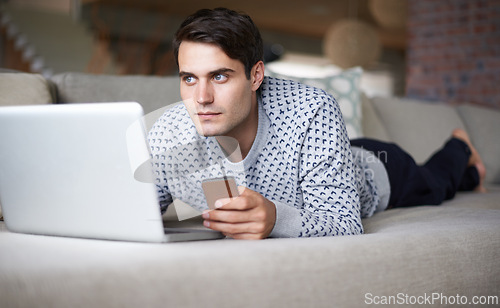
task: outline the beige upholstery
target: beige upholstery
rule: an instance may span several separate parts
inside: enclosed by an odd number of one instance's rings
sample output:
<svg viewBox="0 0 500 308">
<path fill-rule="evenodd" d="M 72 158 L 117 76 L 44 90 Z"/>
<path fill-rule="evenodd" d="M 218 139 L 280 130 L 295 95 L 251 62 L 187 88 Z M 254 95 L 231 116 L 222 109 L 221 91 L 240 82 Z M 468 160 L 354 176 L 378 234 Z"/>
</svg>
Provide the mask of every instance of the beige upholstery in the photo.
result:
<svg viewBox="0 0 500 308">
<path fill-rule="evenodd" d="M 500 158 L 500 111 L 488 108 L 473 106 L 469 105 L 458 106 L 458 110 L 462 118 L 474 144 L 478 151 L 481 155 L 487 169 L 486 182 L 500 184 L 500 166 L 499 162 Z"/>
<path fill-rule="evenodd" d="M 262 241 L 220 240 L 170 244 L 129 243 L 23 235 L 3 232 L 0 236 L 2 247 L 0 254 L 0 299 L 3 307 L 268 307 L 364 307 L 366 293 L 377 295 L 394 295 L 401 293 L 416 296 L 438 292 L 450 296 L 498 295 L 500 276 L 498 253 L 500 249 L 500 208 L 498 204 L 500 192 L 488 195 L 462 194 L 454 201 L 438 207 L 420 207 L 385 211 L 363 221 L 367 234 L 359 236 L 300 239 L 270 239 Z"/>
<path fill-rule="evenodd" d="M 41 75 L 22 73 L 0 73 L 0 106 L 17 105 L 45 104 L 54 102 L 51 91 L 50 83 Z"/>
<path fill-rule="evenodd" d="M 372 102 L 366 95 L 362 94 L 361 96 L 362 106 L 362 125 L 363 133 L 364 137 L 371 138 L 387 142 L 391 141 L 387 131 L 384 126 L 377 111 L 374 106 Z"/>
<path fill-rule="evenodd" d="M 146 114 L 170 104 L 178 102 L 181 100 L 179 92 L 179 77 L 173 77 L 130 76 L 119 76 L 96 75 L 73 73 L 63 73 L 52 77 L 52 81 L 57 85 L 58 93 L 58 101 L 65 103 L 98 102 L 136 101 L 142 105 Z"/>
</svg>

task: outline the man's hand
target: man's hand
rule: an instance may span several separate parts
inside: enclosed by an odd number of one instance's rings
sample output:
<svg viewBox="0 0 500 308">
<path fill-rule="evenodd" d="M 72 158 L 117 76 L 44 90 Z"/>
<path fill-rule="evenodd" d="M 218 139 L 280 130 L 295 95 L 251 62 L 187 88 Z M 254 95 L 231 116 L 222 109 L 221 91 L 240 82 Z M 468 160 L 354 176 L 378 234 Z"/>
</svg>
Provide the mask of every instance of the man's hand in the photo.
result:
<svg viewBox="0 0 500 308">
<path fill-rule="evenodd" d="M 204 226 L 211 229 L 222 232 L 225 235 L 237 239 L 262 239 L 268 237 L 274 226 L 276 219 L 276 209 L 273 203 L 258 193 L 240 185 L 238 188 L 240 195 L 234 198 L 229 198 L 219 199 L 215 204 L 217 209 L 205 211 L 202 216 L 204 219 Z"/>
</svg>

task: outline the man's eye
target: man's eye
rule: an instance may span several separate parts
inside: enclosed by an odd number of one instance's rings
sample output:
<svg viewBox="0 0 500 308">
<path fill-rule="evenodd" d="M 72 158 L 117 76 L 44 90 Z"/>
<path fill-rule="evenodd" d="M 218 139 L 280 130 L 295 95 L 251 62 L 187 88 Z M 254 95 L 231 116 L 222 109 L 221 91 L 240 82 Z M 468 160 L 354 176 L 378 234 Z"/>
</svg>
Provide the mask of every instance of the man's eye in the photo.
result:
<svg viewBox="0 0 500 308">
<path fill-rule="evenodd" d="M 214 80 L 220 82 L 226 81 L 227 80 L 227 76 L 226 76 L 222 74 L 218 74 L 214 76 Z"/>
<path fill-rule="evenodd" d="M 184 76 L 184 82 L 188 84 L 190 84 L 194 82 L 194 80 L 195 82 L 194 77 L 190 76 L 186 76 L 185 78 Z"/>
</svg>

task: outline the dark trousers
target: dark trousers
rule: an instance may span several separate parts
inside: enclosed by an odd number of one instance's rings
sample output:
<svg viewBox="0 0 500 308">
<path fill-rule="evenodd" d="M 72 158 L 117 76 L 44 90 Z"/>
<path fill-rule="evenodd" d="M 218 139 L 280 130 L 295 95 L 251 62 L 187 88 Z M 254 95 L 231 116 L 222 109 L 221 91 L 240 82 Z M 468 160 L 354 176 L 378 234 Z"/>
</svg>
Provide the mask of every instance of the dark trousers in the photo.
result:
<svg viewBox="0 0 500 308">
<path fill-rule="evenodd" d="M 422 165 L 417 165 L 413 158 L 396 144 L 383 142 L 371 139 L 351 139 L 351 145 L 363 148 L 374 153 L 382 162 L 385 166 L 389 179 L 391 190 L 388 208 L 422 205 L 436 205 L 454 197 L 458 190 L 473 190 L 479 183 L 479 175 L 476 168 L 472 166 L 467 166 L 471 152 L 466 143 L 453 137 L 449 140 Z"/>
</svg>

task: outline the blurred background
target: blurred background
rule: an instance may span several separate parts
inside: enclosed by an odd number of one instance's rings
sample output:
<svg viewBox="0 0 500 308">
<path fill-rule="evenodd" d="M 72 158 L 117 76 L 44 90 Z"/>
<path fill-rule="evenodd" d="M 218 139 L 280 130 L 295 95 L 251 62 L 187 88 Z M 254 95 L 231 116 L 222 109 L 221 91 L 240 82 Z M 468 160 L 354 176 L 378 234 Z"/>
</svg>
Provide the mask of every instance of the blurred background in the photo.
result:
<svg viewBox="0 0 500 308">
<path fill-rule="evenodd" d="M 171 49 L 171 40 L 181 21 L 199 8 L 226 7 L 249 14 L 262 32 L 265 43 L 266 61 L 287 60 L 320 65 L 332 64 L 344 69 L 360 65 L 368 72 L 390 84 L 390 95 L 402 96 L 450 103 L 467 102 L 500 108 L 500 25 L 500 0 L 299 0 L 291 1 L 179 0 L 0 0 L 0 64 L 1 68 L 42 74 L 47 77 L 63 72 L 84 72 L 98 74 L 169 75 L 177 73 Z"/>
</svg>

